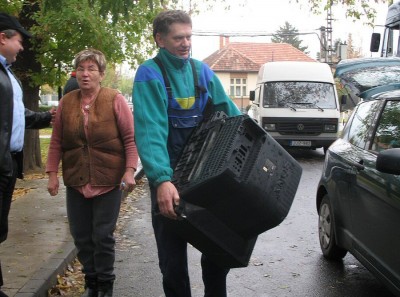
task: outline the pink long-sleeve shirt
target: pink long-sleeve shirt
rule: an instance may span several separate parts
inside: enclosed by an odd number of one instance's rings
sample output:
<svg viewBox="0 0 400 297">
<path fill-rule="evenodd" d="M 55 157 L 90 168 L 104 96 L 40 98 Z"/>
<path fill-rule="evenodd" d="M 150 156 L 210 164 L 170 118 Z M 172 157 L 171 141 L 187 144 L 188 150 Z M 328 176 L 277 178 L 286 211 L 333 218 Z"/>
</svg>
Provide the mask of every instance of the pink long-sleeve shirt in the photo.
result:
<svg viewBox="0 0 400 297">
<path fill-rule="evenodd" d="M 133 115 L 125 99 L 122 94 L 118 94 L 115 99 L 113 107 L 117 118 L 117 124 L 121 135 L 125 150 L 126 158 L 126 168 L 134 168 L 136 171 L 138 160 L 138 155 L 134 138 L 134 134 Z M 53 125 L 53 129 L 48 154 L 48 158 L 46 168 L 46 172 L 57 172 L 62 155 L 62 150 L 61 146 L 63 125 L 62 116 L 62 107 L 63 99 L 61 99 L 58 108 Z M 89 184 L 75 188 L 86 198 L 91 198 L 102 194 L 114 189 L 114 187 L 92 186 Z M 88 112 L 83 109 L 85 120 L 85 127 L 86 127 L 89 119 L 88 116 Z M 85 129 L 86 137 L 89 138 L 90 136 L 87 129 Z M 87 102 L 82 102 L 83 107 Z"/>
</svg>

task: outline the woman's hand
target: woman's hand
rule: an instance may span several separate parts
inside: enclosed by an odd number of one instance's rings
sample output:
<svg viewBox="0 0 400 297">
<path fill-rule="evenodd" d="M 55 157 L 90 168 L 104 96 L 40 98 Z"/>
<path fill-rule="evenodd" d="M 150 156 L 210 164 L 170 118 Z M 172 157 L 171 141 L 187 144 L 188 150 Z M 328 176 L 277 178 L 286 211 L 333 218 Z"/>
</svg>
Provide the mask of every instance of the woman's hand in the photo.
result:
<svg viewBox="0 0 400 297">
<path fill-rule="evenodd" d="M 47 189 L 50 195 L 53 196 L 57 195 L 58 194 L 59 186 L 59 180 L 57 176 L 57 172 L 50 172 L 48 173 L 49 177 Z"/>
<path fill-rule="evenodd" d="M 136 183 L 134 177 L 134 169 L 132 168 L 126 168 L 126 170 L 121 180 L 120 189 L 120 190 L 128 192 L 132 192 L 134 189 L 136 185 Z"/>
</svg>

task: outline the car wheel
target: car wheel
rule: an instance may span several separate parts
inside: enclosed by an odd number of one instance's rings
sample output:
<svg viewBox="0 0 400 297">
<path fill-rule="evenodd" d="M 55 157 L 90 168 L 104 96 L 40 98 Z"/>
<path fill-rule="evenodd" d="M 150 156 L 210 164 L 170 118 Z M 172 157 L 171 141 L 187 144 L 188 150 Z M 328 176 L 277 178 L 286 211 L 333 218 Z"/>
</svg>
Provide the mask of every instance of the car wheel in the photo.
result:
<svg viewBox="0 0 400 297">
<path fill-rule="evenodd" d="M 336 245 L 335 230 L 335 226 L 333 220 L 332 210 L 328 196 L 326 194 L 323 198 L 319 208 L 319 220 L 318 225 L 320 246 L 323 254 L 325 258 L 332 260 L 339 260 L 343 258 L 347 254 L 347 250 L 346 250 Z"/>
</svg>

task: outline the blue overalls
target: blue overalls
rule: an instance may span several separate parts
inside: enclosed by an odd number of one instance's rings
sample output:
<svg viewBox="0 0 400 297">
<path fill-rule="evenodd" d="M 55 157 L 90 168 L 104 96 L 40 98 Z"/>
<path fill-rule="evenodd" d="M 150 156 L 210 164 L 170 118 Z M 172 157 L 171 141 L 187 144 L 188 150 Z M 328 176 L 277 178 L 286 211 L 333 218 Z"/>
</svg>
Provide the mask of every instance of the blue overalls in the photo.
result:
<svg viewBox="0 0 400 297">
<path fill-rule="evenodd" d="M 154 215 L 157 208 L 157 192 L 155 188 L 151 187 L 152 211 L 152 220 L 158 251 L 160 269 L 163 276 L 163 286 L 166 297 L 191 297 L 191 289 L 188 271 L 187 252 L 187 242 L 178 235 L 166 228 L 160 215 Z M 161 61 L 155 58 L 155 61 L 161 70 L 167 90 L 168 98 L 169 133 L 167 146 L 170 159 L 171 168 L 175 168 L 181 153 L 192 131 L 203 120 L 203 111 L 200 106 L 206 106 L 201 101 L 201 92 L 205 91 L 204 87 L 198 86 L 198 79 L 194 63 L 190 60 L 192 69 L 195 88 L 195 103 L 191 109 L 182 109 L 174 98 L 167 75 Z M 205 297 L 226 297 L 226 279 L 229 269 L 219 267 L 211 261 L 204 255 L 201 256 L 202 275 L 205 288 Z"/>
</svg>

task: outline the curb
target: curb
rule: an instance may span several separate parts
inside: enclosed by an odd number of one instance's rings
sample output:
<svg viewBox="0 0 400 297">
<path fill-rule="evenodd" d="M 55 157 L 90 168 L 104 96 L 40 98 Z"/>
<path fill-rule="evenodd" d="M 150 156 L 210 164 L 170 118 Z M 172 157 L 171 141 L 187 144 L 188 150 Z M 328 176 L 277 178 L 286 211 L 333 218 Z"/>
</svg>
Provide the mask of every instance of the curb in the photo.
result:
<svg viewBox="0 0 400 297">
<path fill-rule="evenodd" d="M 73 242 L 66 242 L 61 249 L 61 252 L 56 254 L 52 256 L 44 266 L 39 269 L 34 273 L 29 281 L 20 289 L 18 291 L 14 297 L 48 297 L 48 290 L 57 284 L 58 279 L 57 276 L 63 274 L 68 265 L 73 262 L 76 257 L 77 251 Z"/>
</svg>

